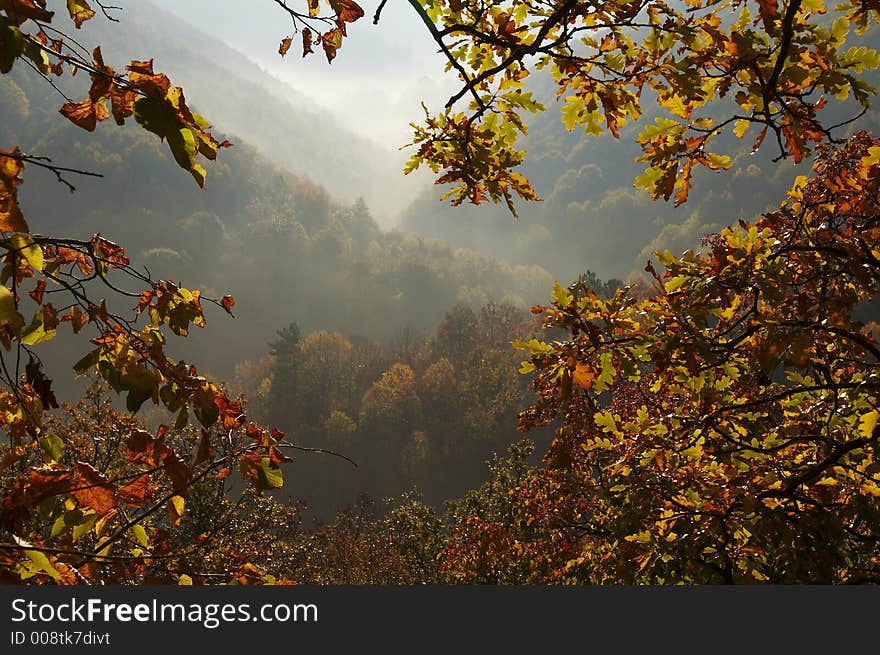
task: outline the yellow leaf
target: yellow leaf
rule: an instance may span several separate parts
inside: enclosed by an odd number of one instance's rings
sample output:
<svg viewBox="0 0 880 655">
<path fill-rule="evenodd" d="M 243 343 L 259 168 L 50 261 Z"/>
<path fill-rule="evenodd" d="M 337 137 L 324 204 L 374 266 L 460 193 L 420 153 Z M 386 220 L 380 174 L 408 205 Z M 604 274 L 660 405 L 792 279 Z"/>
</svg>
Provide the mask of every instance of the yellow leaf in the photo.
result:
<svg viewBox="0 0 880 655">
<path fill-rule="evenodd" d="M 185 500 L 182 496 L 176 495 L 169 499 L 167 506 L 168 508 L 169 515 L 174 525 L 179 525 L 185 510 Z"/>
<path fill-rule="evenodd" d="M 858 430 L 861 436 L 867 439 L 872 438 L 873 432 L 880 416 L 876 410 L 864 414 L 860 416 Z"/>
<path fill-rule="evenodd" d="M 572 376 L 573 382 L 585 390 L 589 390 L 593 385 L 596 375 L 590 367 L 582 363 L 578 363 Z"/>
<path fill-rule="evenodd" d="M 94 528 L 97 538 L 101 538 L 112 520 L 118 513 L 116 509 L 112 509 L 97 521 Z"/>
<path fill-rule="evenodd" d="M 42 272 L 44 263 L 43 252 L 41 248 L 29 237 L 23 234 L 15 234 L 10 237 L 10 241 L 16 253 L 25 259 L 35 271 Z"/>
</svg>

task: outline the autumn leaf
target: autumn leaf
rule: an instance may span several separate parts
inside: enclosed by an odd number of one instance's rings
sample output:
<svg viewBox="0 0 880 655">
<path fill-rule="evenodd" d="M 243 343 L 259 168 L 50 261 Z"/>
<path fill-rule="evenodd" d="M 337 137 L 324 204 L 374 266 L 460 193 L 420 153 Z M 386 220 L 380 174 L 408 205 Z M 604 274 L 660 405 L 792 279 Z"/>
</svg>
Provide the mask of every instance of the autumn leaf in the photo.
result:
<svg viewBox="0 0 880 655">
<path fill-rule="evenodd" d="M 163 465 L 165 471 L 171 480 L 174 490 L 181 495 L 186 495 L 191 477 L 191 472 L 189 468 L 174 451 L 169 450 L 165 455 L 163 459 Z"/>
<path fill-rule="evenodd" d="M 55 13 L 45 9 L 45 0 L 2 0 L 0 3 L 0 8 L 7 12 L 10 20 L 15 24 L 19 25 L 26 20 L 35 20 L 47 22 L 51 22 Z"/>
<path fill-rule="evenodd" d="M 87 463 L 79 461 L 74 468 L 75 474 L 73 483 L 74 489 L 71 493 L 81 507 L 92 509 L 100 515 L 105 514 L 117 506 L 113 487 L 109 482 L 109 478 Z"/>
<path fill-rule="evenodd" d="M 36 303 L 41 305 L 43 301 L 43 297 L 47 284 L 45 279 L 41 279 L 37 281 L 36 288 L 28 293 L 29 295 Z"/>
<path fill-rule="evenodd" d="M 17 146 L 12 151 L 0 150 L 0 232 L 15 232 L 28 233 L 29 229 L 18 204 L 17 193 L 17 187 L 23 182 L 20 176 L 25 166 L 20 159 L 21 151 Z"/>
<path fill-rule="evenodd" d="M 278 52 L 283 58 L 287 54 L 292 44 L 292 37 L 286 37 L 281 41 Z"/>
<path fill-rule="evenodd" d="M 306 55 L 314 52 L 312 48 L 313 38 L 313 34 L 311 30 L 306 26 L 302 31 L 303 57 L 307 56 Z"/>
<path fill-rule="evenodd" d="M 226 395 L 222 393 L 218 393 L 215 399 L 215 403 L 219 411 L 219 417 L 222 421 L 223 428 L 228 430 L 240 427 L 244 422 L 245 418 L 241 402 L 235 401 L 230 401 Z"/>
<path fill-rule="evenodd" d="M 74 20 L 75 26 L 79 29 L 84 22 L 94 17 L 96 12 L 91 8 L 86 0 L 67 0 L 67 6 L 71 19 Z"/>
<path fill-rule="evenodd" d="M 339 18 L 344 22 L 353 22 L 364 16 L 364 10 L 356 3 L 351 0 L 330 0 L 331 7 Z"/>
<path fill-rule="evenodd" d="M 79 103 L 68 102 L 64 104 L 59 111 L 64 116 L 76 125 L 90 132 L 94 131 L 97 123 L 104 120 L 110 116 L 103 102 L 95 103 L 90 97 Z"/>
<path fill-rule="evenodd" d="M 151 482 L 150 476 L 146 473 L 137 477 L 129 483 L 117 489 L 119 497 L 134 504 L 144 504 L 150 502 L 155 494 L 156 488 Z"/>
<path fill-rule="evenodd" d="M 184 498 L 179 495 L 175 495 L 168 500 L 167 505 L 168 513 L 173 525 L 179 525 L 184 514 L 186 502 Z"/>
<path fill-rule="evenodd" d="M 321 39 L 321 43 L 328 61 L 328 63 L 332 63 L 333 59 L 336 57 L 337 51 L 341 46 L 342 40 L 342 33 L 338 27 L 323 34 Z"/>
<path fill-rule="evenodd" d="M 572 375 L 572 381 L 586 391 L 591 389 L 596 378 L 594 371 L 588 366 L 582 363 L 578 363 Z"/>
</svg>

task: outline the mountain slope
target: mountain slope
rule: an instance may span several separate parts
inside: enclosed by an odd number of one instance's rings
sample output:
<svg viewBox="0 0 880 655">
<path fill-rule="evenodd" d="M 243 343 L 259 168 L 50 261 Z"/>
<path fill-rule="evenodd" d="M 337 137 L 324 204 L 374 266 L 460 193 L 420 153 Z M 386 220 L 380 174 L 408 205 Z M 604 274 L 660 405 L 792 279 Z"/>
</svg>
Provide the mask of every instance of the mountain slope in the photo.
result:
<svg viewBox="0 0 880 655">
<path fill-rule="evenodd" d="M 125 4 L 124 10 L 115 14 L 120 22 L 113 23 L 97 18 L 86 23 L 76 37 L 86 43 L 102 43 L 105 59 L 119 68 L 132 59 L 154 58 L 156 70 L 163 72 L 185 89 L 189 103 L 202 111 L 215 127 L 235 140 L 246 140 L 271 161 L 297 175 L 307 177 L 324 186 L 339 199 L 350 202 L 361 196 L 373 207 L 381 224 L 389 225 L 393 217 L 416 193 L 418 184 L 404 183 L 399 156 L 393 147 L 381 148 L 373 141 L 346 128 L 304 95 L 270 75 L 240 53 L 188 23 L 147 1 Z M 328 85 L 333 83 L 332 71 L 328 71 Z M 394 186 L 396 193 L 387 193 Z"/>
</svg>

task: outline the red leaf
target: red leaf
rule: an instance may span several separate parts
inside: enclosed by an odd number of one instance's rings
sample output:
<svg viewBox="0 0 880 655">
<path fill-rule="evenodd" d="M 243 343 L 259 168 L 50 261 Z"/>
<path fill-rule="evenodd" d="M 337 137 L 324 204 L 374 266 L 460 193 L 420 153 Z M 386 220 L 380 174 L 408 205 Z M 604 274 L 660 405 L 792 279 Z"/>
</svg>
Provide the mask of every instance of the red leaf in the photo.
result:
<svg viewBox="0 0 880 655">
<path fill-rule="evenodd" d="M 149 475 L 145 473 L 137 477 L 130 483 L 118 489 L 118 494 L 120 497 L 135 503 L 146 503 L 153 499 L 156 489 L 155 485 L 151 484 L 151 480 Z"/>
<path fill-rule="evenodd" d="M 33 291 L 29 292 L 30 297 L 38 304 L 42 304 L 43 299 L 43 295 L 47 284 L 45 279 L 40 279 L 37 283 L 36 287 Z"/>
</svg>

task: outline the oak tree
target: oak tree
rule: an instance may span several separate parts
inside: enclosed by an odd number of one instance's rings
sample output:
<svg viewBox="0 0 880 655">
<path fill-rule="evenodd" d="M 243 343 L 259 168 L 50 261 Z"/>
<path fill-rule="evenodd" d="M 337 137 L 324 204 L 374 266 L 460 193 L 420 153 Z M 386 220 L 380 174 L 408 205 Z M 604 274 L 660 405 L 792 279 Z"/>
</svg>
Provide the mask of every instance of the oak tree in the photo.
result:
<svg viewBox="0 0 880 655">
<path fill-rule="evenodd" d="M 462 580 L 478 580 L 482 570 L 507 572 L 506 582 L 673 583 L 855 583 L 880 581 L 880 466 L 877 461 L 880 408 L 880 348 L 872 330 L 856 314 L 880 292 L 880 141 L 860 132 L 842 149 L 821 146 L 812 176 L 798 178 L 782 205 L 754 221 L 727 228 L 707 241 L 705 252 L 661 253 L 662 272 L 649 265 L 653 289 L 624 288 L 604 300 L 583 283 L 554 289 L 552 306 L 535 308 L 548 328 L 565 330 L 566 338 L 552 342 L 535 339 L 518 345 L 531 354 L 522 371 L 534 374 L 538 400 L 519 417 L 523 429 L 553 422 L 558 433 L 540 469 L 507 489 L 514 519 L 489 531 L 479 515 L 462 517 L 444 556 L 444 566 Z M 489 555 L 479 545 L 492 537 Z"/>
</svg>

